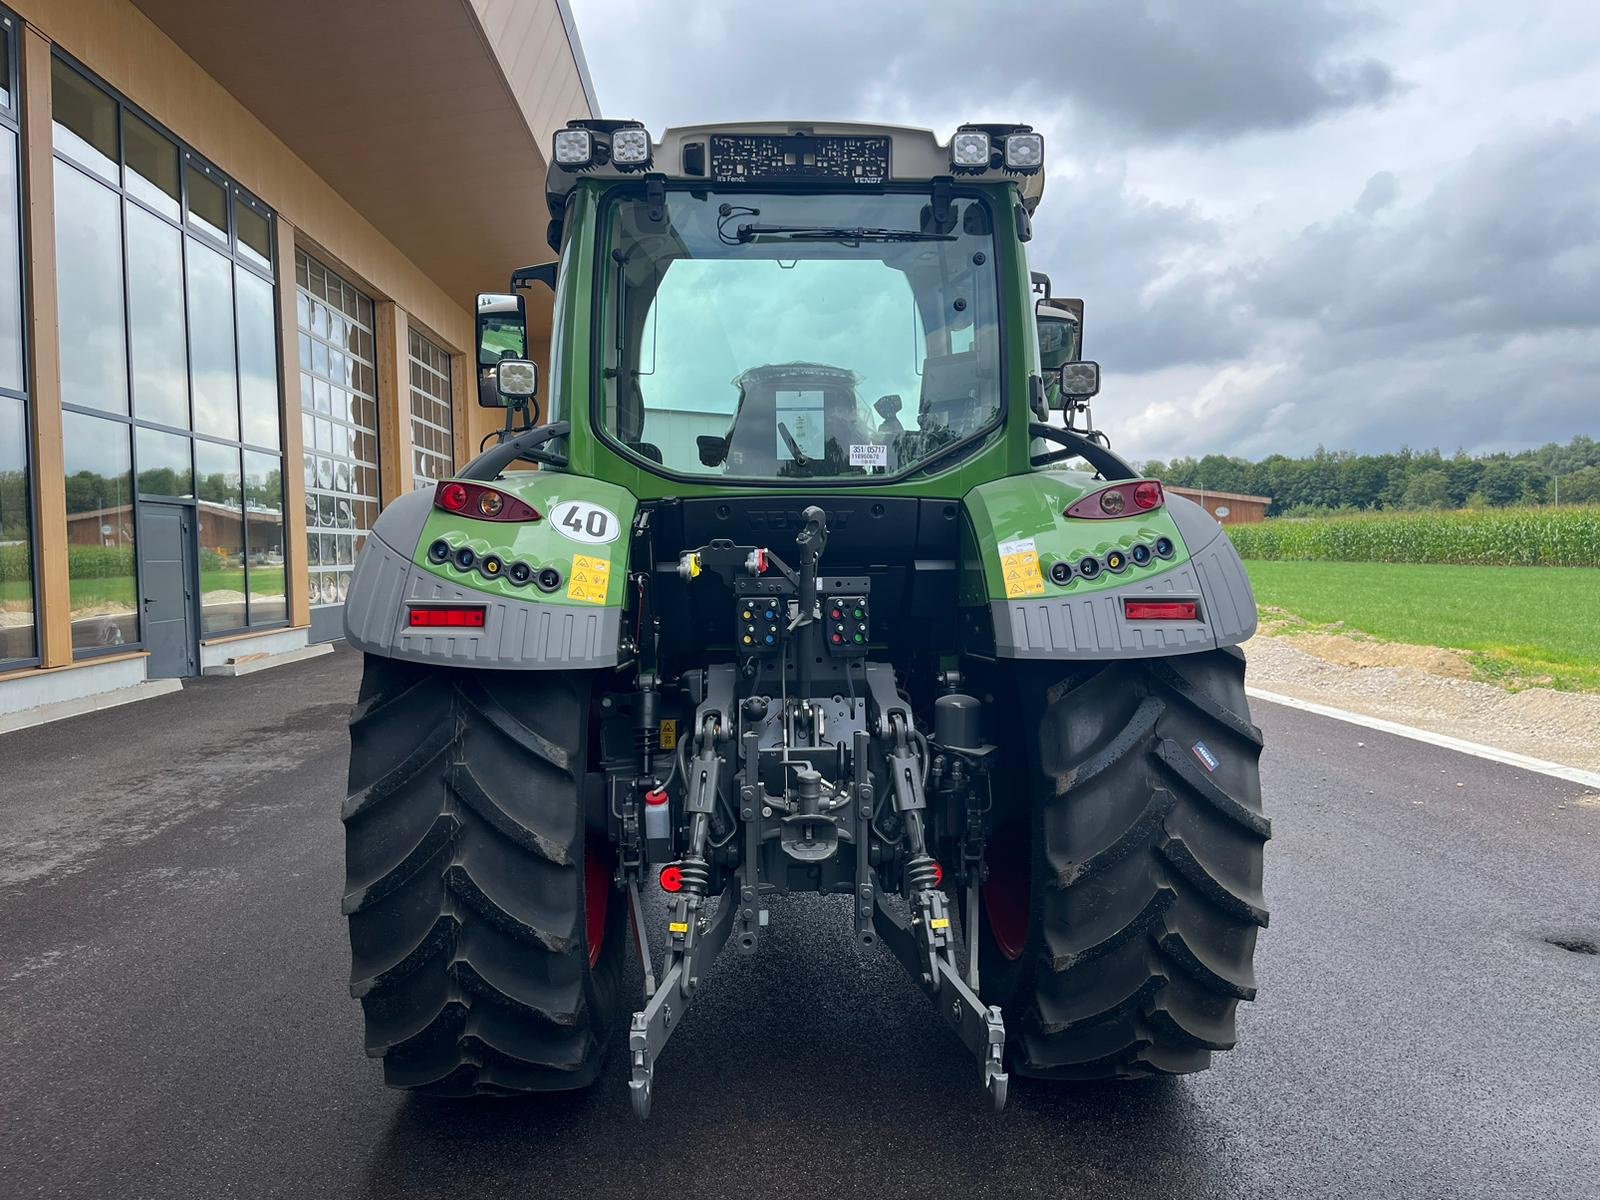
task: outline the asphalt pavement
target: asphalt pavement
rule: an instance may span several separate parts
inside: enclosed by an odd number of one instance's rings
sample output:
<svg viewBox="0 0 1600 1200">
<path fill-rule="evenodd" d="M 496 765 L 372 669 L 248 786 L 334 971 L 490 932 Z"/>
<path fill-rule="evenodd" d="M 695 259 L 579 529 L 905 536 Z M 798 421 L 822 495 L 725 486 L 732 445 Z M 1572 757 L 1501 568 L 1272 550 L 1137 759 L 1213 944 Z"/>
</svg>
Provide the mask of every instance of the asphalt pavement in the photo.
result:
<svg viewBox="0 0 1600 1200">
<path fill-rule="evenodd" d="M 1266 796 L 1275 828 L 1266 866 L 1272 920 L 1258 950 L 1259 1001 L 1242 1009 L 1239 1047 L 1203 1075 L 1144 1084 L 1061 1089 L 1014 1079 L 1007 1111 L 991 1114 L 973 1063 L 887 952 L 854 946 L 840 903 L 810 897 L 773 904 L 773 927 L 756 958 L 724 954 L 658 1065 L 654 1116 L 643 1126 L 631 1114 L 620 1053 L 595 1089 L 576 1096 L 462 1104 L 424 1100 L 384 1089 L 378 1064 L 364 1058 L 339 905 L 345 718 L 357 685 L 358 656 L 346 651 L 239 680 L 195 680 L 179 694 L 0 737 L 0 1195 L 7 1197 L 799 1197 L 1535 1197 L 1545 1200 L 1600 1196 L 1600 957 L 1581 950 L 1600 939 L 1600 808 L 1577 786 L 1289 709 L 1260 704 Z"/>
</svg>

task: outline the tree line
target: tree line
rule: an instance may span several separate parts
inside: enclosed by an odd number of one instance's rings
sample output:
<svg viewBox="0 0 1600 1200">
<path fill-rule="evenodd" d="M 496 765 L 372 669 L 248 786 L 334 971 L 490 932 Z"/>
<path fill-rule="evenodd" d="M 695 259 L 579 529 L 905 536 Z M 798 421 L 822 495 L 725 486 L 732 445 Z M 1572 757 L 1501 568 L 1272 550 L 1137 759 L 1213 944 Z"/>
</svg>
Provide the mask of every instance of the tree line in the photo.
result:
<svg viewBox="0 0 1600 1200">
<path fill-rule="evenodd" d="M 1554 504 L 1590 504 L 1600 502 L 1600 441 L 1582 434 L 1565 444 L 1549 443 L 1535 450 L 1470 455 L 1462 450 L 1447 458 L 1438 449 L 1418 451 L 1406 447 L 1386 454 L 1359 454 L 1349 451 L 1329 451 L 1320 446 L 1308 456 L 1271 455 L 1257 462 L 1224 455 L 1145 461 L 1141 470 L 1174 486 L 1272 497 L 1269 515 L 1317 515 L 1331 512 L 1383 509 L 1416 510 Z"/>
</svg>

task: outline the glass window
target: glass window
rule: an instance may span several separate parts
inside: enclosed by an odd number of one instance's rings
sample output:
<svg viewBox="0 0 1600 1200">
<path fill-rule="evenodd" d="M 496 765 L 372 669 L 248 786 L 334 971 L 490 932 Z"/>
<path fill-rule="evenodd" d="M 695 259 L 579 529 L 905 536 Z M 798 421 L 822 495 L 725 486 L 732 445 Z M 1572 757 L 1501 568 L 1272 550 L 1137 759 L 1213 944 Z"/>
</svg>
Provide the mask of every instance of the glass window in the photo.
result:
<svg viewBox="0 0 1600 1200">
<path fill-rule="evenodd" d="M 352 565 L 378 508 L 376 404 L 372 330 L 373 302 L 320 263 L 297 250 L 296 277 L 303 282 L 298 305 L 302 337 L 313 353 L 301 355 L 302 387 L 308 566 L 311 605 L 338 605 L 348 591 Z"/>
<path fill-rule="evenodd" d="M 602 312 L 623 327 L 598 341 L 615 349 L 606 357 L 600 419 L 607 433 L 633 451 L 641 462 L 691 474 L 760 479 L 856 478 L 903 471 L 946 447 L 994 427 L 1000 418 L 1001 380 L 994 249 L 987 208 L 977 199 L 955 199 L 947 222 L 937 224 L 924 194 L 727 194 L 699 189 L 668 192 L 666 229 L 649 219 L 644 199 L 622 199 L 609 209 Z"/>
<path fill-rule="evenodd" d="M 63 414 L 64 450 L 72 636 L 75 651 L 92 651 L 136 642 L 139 637 L 131 458 L 128 425 L 84 414 L 68 412 Z"/>
<path fill-rule="evenodd" d="M 128 410 L 126 368 L 120 204 L 116 193 L 58 159 L 55 164 L 57 281 L 62 397 L 64 403 L 126 414 Z"/>
<path fill-rule="evenodd" d="M 13 100 L 11 92 L 12 65 L 10 39 L 15 27 L 10 17 L 4 17 L 0 19 L 3 30 L 0 34 L 0 106 L 8 109 L 12 107 Z"/>
<path fill-rule="evenodd" d="M 194 482 L 190 459 L 190 439 L 186 436 L 139 427 L 136 434 L 138 469 L 138 489 L 141 495 L 184 498 L 194 495 Z"/>
<path fill-rule="evenodd" d="M 270 222 L 267 216 L 239 197 L 236 202 L 235 213 L 239 255 L 265 269 L 271 270 L 271 239 Z"/>
<path fill-rule="evenodd" d="M 31 658 L 36 656 L 29 483 L 26 428 L 22 400 L 0 396 L 0 662 Z"/>
<path fill-rule="evenodd" d="M 208 633 L 244 627 L 247 623 L 244 563 L 244 523 L 239 448 L 196 440 L 195 449 L 199 485 L 198 494 L 202 630 Z"/>
<path fill-rule="evenodd" d="M 123 126 L 125 159 L 128 170 L 125 177 L 125 186 L 128 193 L 176 221 L 180 212 L 179 163 L 178 146 L 134 114 L 125 112 Z"/>
<path fill-rule="evenodd" d="M 185 176 L 188 195 L 189 221 L 192 226 L 226 241 L 228 236 L 227 193 L 221 181 L 206 168 L 191 162 L 186 166 Z"/>
<path fill-rule="evenodd" d="M 280 445 L 277 337 L 275 314 L 275 291 L 272 284 L 247 270 L 235 267 L 237 311 L 240 403 L 244 442 L 275 448 Z"/>
<path fill-rule="evenodd" d="M 255 624 L 286 620 L 282 458 L 247 450 L 244 454 L 246 512 L 249 554 L 247 569 L 250 623 Z"/>
<path fill-rule="evenodd" d="M 232 283 L 232 266 L 223 254 L 190 239 L 188 246 L 187 265 L 190 342 L 194 423 L 196 431 L 235 441 L 239 440 L 238 386 L 235 359 Z"/>
<path fill-rule="evenodd" d="M 0 386 L 20 391 L 24 388 L 22 331 L 21 269 L 19 219 L 18 142 L 16 133 L 8 127 L 0 126 Z"/>
<path fill-rule="evenodd" d="M 57 57 L 52 64 L 52 100 L 54 124 L 54 146 L 60 152 L 114 184 L 119 183 L 117 121 L 117 105 L 114 100 Z"/>
<path fill-rule="evenodd" d="M 130 203 L 127 207 L 129 318 L 132 363 L 133 411 L 137 418 L 180 428 L 190 426 L 183 294 L 182 236 L 176 228 Z"/>
<path fill-rule="evenodd" d="M 453 474 L 453 395 L 451 383 L 451 361 L 448 352 L 412 329 L 408 331 L 410 379 L 410 399 L 414 484 L 420 489 Z"/>
</svg>

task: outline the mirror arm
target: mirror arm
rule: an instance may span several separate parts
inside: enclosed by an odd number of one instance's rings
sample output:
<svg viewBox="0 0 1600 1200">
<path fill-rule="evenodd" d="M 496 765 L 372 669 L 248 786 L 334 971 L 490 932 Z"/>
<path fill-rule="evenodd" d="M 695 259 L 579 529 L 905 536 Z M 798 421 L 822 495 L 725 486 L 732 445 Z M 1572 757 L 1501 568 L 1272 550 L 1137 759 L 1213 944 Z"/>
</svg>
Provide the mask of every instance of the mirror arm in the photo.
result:
<svg viewBox="0 0 1600 1200">
<path fill-rule="evenodd" d="M 535 283 L 543 283 L 553 291 L 556 286 L 558 266 L 556 261 L 524 267 L 516 270 L 510 275 L 509 290 L 514 293 L 520 288 L 530 287 Z"/>
<path fill-rule="evenodd" d="M 1077 432 L 1035 422 L 1029 425 L 1029 436 L 1056 442 L 1067 449 L 1034 456 L 1029 460 L 1033 467 L 1043 467 L 1074 457 L 1079 457 L 1090 463 L 1103 478 L 1113 481 L 1142 478 L 1126 461 L 1106 447 Z"/>
<path fill-rule="evenodd" d="M 570 422 L 561 421 L 521 433 L 502 442 L 474 458 L 461 471 L 456 478 L 478 481 L 492 481 L 515 460 L 522 459 L 563 467 L 568 462 L 564 456 L 538 450 L 545 442 L 570 433 Z"/>
</svg>

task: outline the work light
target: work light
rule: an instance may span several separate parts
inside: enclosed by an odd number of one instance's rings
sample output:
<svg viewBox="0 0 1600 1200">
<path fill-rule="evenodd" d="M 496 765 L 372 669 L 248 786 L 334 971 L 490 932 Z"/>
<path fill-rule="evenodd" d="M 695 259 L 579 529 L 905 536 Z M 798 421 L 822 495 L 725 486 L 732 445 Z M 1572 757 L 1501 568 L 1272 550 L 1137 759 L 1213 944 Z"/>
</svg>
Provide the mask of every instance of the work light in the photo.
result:
<svg viewBox="0 0 1600 1200">
<path fill-rule="evenodd" d="M 955 168 L 969 170 L 983 170 L 989 166 L 991 154 L 991 139 L 987 132 L 975 130 L 965 130 L 955 133 L 951 145 L 952 164 Z"/>
<path fill-rule="evenodd" d="M 569 128 L 557 131 L 554 136 L 554 159 L 557 164 L 567 169 L 578 169 L 590 166 L 594 160 L 594 139 L 590 130 Z"/>
<path fill-rule="evenodd" d="M 1040 133 L 1025 132 L 1008 134 L 1004 139 L 1004 162 L 1007 170 L 1026 174 L 1036 172 L 1042 167 L 1043 151 L 1043 137 Z"/>
<path fill-rule="evenodd" d="M 651 157 L 650 134 L 642 126 L 629 126 L 614 130 L 611 140 L 611 157 L 614 165 L 624 168 L 641 168 L 648 165 Z"/>
</svg>

